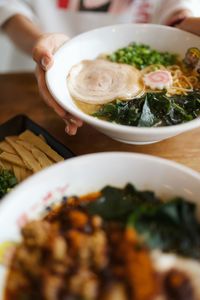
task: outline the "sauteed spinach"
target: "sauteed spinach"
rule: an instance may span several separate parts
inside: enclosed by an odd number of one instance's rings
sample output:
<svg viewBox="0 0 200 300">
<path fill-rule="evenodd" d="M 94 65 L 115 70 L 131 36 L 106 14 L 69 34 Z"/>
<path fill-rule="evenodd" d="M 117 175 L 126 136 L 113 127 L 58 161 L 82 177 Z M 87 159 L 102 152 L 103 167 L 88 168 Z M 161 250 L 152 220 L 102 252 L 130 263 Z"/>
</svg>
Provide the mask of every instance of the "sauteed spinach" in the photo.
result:
<svg viewBox="0 0 200 300">
<path fill-rule="evenodd" d="M 7 170 L 2 170 L 4 169 L 0 170 L 0 198 L 1 198 L 7 193 L 17 184 L 17 180 L 14 174 L 11 172 Z"/>
<path fill-rule="evenodd" d="M 167 126 L 180 124 L 194 119 L 199 116 L 200 110 L 200 90 L 196 90 L 185 95 L 176 95 L 168 97 L 165 92 L 155 93 L 149 93 L 145 94 L 145 96 L 128 101 L 123 101 L 117 100 L 111 103 L 106 104 L 101 107 L 93 116 L 113 122 L 120 124 L 131 126 L 148 127 Z"/>
<path fill-rule="evenodd" d="M 197 220 L 195 213 L 196 213 L 196 205 L 181 198 L 172 199 L 166 202 L 161 201 L 152 191 L 138 191 L 133 185 L 129 184 L 122 189 L 108 186 L 101 190 L 101 196 L 96 201 L 88 203 L 86 207 L 88 212 L 91 214 L 97 214 L 107 221 L 114 220 L 120 221 L 125 226 L 132 226 L 137 230 L 149 247 L 153 248 L 157 248 L 167 252 L 174 252 L 184 256 L 200 259 L 200 225 Z"/>
</svg>

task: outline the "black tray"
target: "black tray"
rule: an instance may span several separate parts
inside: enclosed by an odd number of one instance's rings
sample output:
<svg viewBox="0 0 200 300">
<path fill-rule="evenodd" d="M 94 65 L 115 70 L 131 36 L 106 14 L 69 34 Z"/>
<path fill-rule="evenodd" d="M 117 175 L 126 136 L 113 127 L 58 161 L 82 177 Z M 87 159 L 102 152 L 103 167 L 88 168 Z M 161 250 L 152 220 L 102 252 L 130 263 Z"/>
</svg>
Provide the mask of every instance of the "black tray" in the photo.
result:
<svg viewBox="0 0 200 300">
<path fill-rule="evenodd" d="M 11 119 L 1 125 L 0 126 L 0 141 L 1 141 L 7 136 L 18 135 L 24 131 L 28 129 L 37 135 L 41 134 L 42 135 L 43 135 L 45 139 L 49 146 L 59 154 L 65 159 L 71 158 L 71 157 L 75 156 L 73 152 L 58 141 L 44 129 L 30 119 L 24 115 L 17 115 Z"/>
</svg>

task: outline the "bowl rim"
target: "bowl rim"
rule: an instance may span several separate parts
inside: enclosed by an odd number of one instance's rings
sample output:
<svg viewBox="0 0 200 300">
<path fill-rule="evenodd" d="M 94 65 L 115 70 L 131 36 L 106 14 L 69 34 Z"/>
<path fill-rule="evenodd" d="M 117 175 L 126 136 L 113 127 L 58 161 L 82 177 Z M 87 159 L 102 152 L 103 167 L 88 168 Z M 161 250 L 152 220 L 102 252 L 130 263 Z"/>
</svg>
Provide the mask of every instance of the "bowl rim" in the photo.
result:
<svg viewBox="0 0 200 300">
<path fill-rule="evenodd" d="M 68 103 L 72 101 L 71 99 L 66 101 L 65 107 L 51 88 L 50 80 L 49 75 L 51 68 L 45 73 L 45 78 L 48 90 L 59 104 L 65 109 L 75 116 L 79 118 L 89 124 L 96 127 L 101 128 L 115 132 L 131 134 L 131 133 L 138 134 L 152 135 L 153 134 L 175 134 L 178 132 L 182 132 L 190 130 L 196 128 L 200 126 L 200 116 L 194 119 L 180 124 L 167 126 L 157 127 L 141 127 L 124 125 L 99 119 L 95 117 L 89 115 L 80 110 L 77 106 L 69 107 Z M 200 39 L 199 37 L 191 33 L 182 30 L 177 28 L 171 27 L 165 25 L 151 24 L 134 24 L 127 23 L 123 24 L 120 24 L 105 26 L 98 28 L 79 34 L 63 44 L 56 52 L 53 57 L 56 61 L 56 57 L 60 55 L 64 48 L 68 48 L 76 41 L 85 36 L 89 34 L 93 34 L 97 33 L 102 30 L 115 30 L 119 28 L 133 28 L 144 29 L 148 28 L 153 29 L 157 29 L 167 31 L 173 31 L 181 34 L 186 37 L 191 37 L 196 39 Z"/>
<path fill-rule="evenodd" d="M 15 201 L 15 197 L 13 196 L 28 186 L 33 185 L 35 181 L 38 181 L 41 177 L 41 181 L 49 172 L 52 177 L 55 169 L 63 168 L 64 165 L 71 165 L 75 164 L 79 165 L 81 161 L 86 160 L 90 160 L 107 157 L 115 157 L 119 160 L 120 157 L 124 158 L 123 157 L 131 159 L 139 159 L 153 162 L 158 163 L 163 166 L 167 166 L 173 169 L 179 170 L 182 173 L 187 174 L 200 181 L 200 173 L 197 171 L 189 167 L 174 161 L 164 158 L 153 155 L 146 154 L 134 152 L 114 151 L 107 152 L 100 152 L 88 154 L 81 155 L 76 157 L 73 157 L 67 160 L 60 162 L 49 167 L 44 169 L 28 178 L 19 185 L 15 187 L 13 191 L 12 191 L 1 200 L 0 205 L 0 216 L 3 212 L 4 208 L 9 201 Z"/>
</svg>

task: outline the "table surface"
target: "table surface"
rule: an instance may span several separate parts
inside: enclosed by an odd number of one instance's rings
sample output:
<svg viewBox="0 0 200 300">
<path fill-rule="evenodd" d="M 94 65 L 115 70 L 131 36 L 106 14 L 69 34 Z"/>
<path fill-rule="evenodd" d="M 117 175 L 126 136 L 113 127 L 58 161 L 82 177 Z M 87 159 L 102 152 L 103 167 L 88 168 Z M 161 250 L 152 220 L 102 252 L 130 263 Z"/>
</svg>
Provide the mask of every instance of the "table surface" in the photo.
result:
<svg viewBox="0 0 200 300">
<path fill-rule="evenodd" d="M 200 171 L 200 128 L 177 136 L 155 144 L 138 146 L 125 144 L 113 140 L 99 132 L 90 126 L 86 124 L 79 130 L 76 136 L 71 137 L 64 133 L 64 122 L 49 108 L 48 108 L 39 95 L 35 78 L 33 74 L 26 73 L 14 74 L 0 74 L 0 124 L 12 117 L 19 114 L 25 114 L 48 131 L 61 142 L 73 151 L 77 155 L 99 152 L 112 151 L 116 151 L 135 152 L 149 154 L 169 159 L 175 161 L 192 168 L 197 171 Z"/>
</svg>

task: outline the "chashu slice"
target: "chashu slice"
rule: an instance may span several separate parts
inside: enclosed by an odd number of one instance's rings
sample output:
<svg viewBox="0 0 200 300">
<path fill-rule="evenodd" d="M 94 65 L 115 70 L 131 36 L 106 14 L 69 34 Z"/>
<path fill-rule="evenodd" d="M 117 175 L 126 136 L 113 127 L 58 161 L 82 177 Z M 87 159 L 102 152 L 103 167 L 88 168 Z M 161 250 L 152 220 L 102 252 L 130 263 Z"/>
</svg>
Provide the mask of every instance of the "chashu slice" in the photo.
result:
<svg viewBox="0 0 200 300">
<path fill-rule="evenodd" d="M 85 60 L 76 65 L 72 67 L 67 78 L 67 82 L 69 91 L 72 97 L 80 101 L 91 104 L 104 104 L 112 101 L 116 99 L 126 100 L 135 98 L 142 94 L 144 89 L 143 83 L 140 78 L 140 71 L 133 67 L 125 64 L 114 63 L 106 60 L 100 59 L 94 60 Z"/>
</svg>

